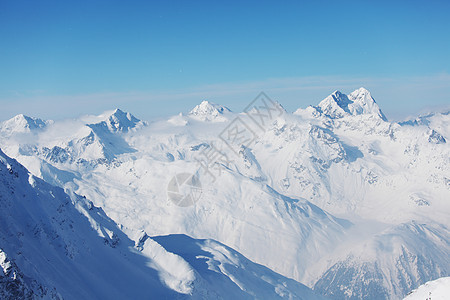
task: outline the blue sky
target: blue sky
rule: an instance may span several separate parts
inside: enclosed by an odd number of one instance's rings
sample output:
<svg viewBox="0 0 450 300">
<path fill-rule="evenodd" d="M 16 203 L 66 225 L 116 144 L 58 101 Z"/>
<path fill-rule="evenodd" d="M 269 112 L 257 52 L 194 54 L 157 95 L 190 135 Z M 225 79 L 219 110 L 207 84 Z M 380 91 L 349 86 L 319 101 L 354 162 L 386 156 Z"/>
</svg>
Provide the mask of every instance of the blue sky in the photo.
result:
<svg viewBox="0 0 450 300">
<path fill-rule="evenodd" d="M 336 89 L 347 92 L 363 86 L 369 89 L 388 117 L 401 118 L 429 109 L 441 109 L 450 107 L 450 1 L 246 1 L 100 1 L 47 1 L 0 0 L 0 119 L 6 119 L 20 113 L 47 118 L 73 117 L 85 113 L 96 113 L 119 107 L 145 119 L 186 111 L 204 99 L 223 104 L 238 112 L 262 90 L 291 110 L 317 103 Z"/>
</svg>

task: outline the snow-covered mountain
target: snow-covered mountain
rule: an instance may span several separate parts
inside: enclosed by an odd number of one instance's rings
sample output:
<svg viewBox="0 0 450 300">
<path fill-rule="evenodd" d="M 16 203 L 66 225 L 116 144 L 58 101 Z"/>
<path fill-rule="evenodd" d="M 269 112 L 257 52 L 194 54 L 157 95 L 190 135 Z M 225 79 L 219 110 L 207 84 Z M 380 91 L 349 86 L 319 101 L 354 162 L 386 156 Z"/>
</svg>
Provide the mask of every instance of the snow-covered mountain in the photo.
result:
<svg viewBox="0 0 450 300">
<path fill-rule="evenodd" d="M 356 90 L 347 96 L 339 91 L 336 91 L 321 102 L 319 104 L 316 108 L 322 113 L 331 118 L 341 118 L 345 116 L 354 115 L 352 116 L 364 114 L 377 116 L 386 122 L 386 118 L 375 101 L 372 97 L 369 91 L 364 88 L 361 88 Z"/>
<path fill-rule="evenodd" d="M 231 112 L 228 108 L 205 100 L 200 103 L 200 104 L 196 106 L 189 112 L 189 116 L 196 119 L 204 121 L 227 121 L 226 115 Z"/>
<path fill-rule="evenodd" d="M 147 285 L 154 290 L 155 295 L 168 296 L 177 294 L 161 284 L 155 271 L 145 266 L 145 258 L 128 248 L 134 244 L 114 226 L 113 222 L 107 218 L 101 209 L 95 207 L 85 199 L 74 194 L 70 198 L 61 188 L 53 187 L 32 175 L 18 163 L 0 152 L 0 202 L 2 208 L 0 212 L 0 244 L 2 260 L 1 281 L 1 291 L 12 298 L 20 298 L 22 294 L 40 298 L 71 299 L 88 298 L 139 297 L 153 295 L 141 287 Z"/>
<path fill-rule="evenodd" d="M 0 149 L 0 239 L 0 299 L 7 299 L 135 299 L 139 298 L 180 299 L 188 298 L 201 299 L 222 299 L 249 298 L 272 299 L 276 297 L 307 299 L 322 299 L 308 288 L 293 280 L 284 277 L 261 265 L 257 265 L 234 250 L 214 240 L 197 240 L 184 235 L 174 235 L 151 237 L 142 232 L 135 232 L 137 243 L 128 238 L 101 209 L 85 198 L 72 193 L 68 195 L 60 188 L 52 186 L 31 174 L 17 162 L 9 158 Z"/>
<path fill-rule="evenodd" d="M 331 299 L 401 299 L 411 290 L 430 280 L 450 275 L 449 197 L 450 193 L 449 156 L 450 114 L 436 113 L 399 123 L 388 121 L 368 91 L 361 88 L 347 95 L 337 91 L 318 104 L 289 114 L 278 103 L 265 99 L 253 103 L 242 113 L 234 113 L 222 106 L 204 101 L 186 115 L 180 114 L 165 120 L 147 123 L 119 110 L 98 116 L 86 116 L 75 120 L 57 121 L 40 130 L 27 133 L 4 135 L 0 132 L 0 147 L 10 156 L 15 158 L 36 176 L 69 192 L 85 196 L 120 228 L 125 237 L 140 245 L 150 236 L 163 247 L 195 265 L 191 251 L 192 240 L 207 247 L 231 247 L 249 259 L 287 277 L 305 284 Z M 174 193 L 192 193 L 192 187 L 171 186 L 177 178 L 195 178 L 197 194 L 188 200 L 196 205 L 181 207 L 171 198 Z M 168 249 L 170 242 L 156 237 L 169 236 L 189 248 Z M 219 269 L 233 277 L 229 269 Z M 218 241 L 204 243 L 202 238 Z M 245 283 L 248 274 L 240 278 Z M 179 290 L 189 289 L 181 284 Z"/>
<path fill-rule="evenodd" d="M 47 125 L 52 123 L 52 121 L 47 121 L 37 118 L 30 117 L 20 114 L 10 119 L 0 123 L 0 131 L 3 135 L 8 136 L 13 134 L 22 133 L 28 133 L 34 130 L 39 129 L 43 129 Z"/>
<path fill-rule="evenodd" d="M 52 126 L 45 127 L 45 134 L 38 137 L 39 140 L 46 139 L 43 142 L 46 146 L 38 148 L 33 144 L 27 144 L 28 140 L 24 138 L 17 143 L 25 143 L 24 147 L 19 145 L 20 151 L 26 155 L 36 155 L 52 163 L 66 163 L 66 162 L 88 166 L 94 166 L 100 163 L 109 163 L 121 154 L 133 151 L 120 135 L 147 126 L 147 123 L 136 118 L 129 113 L 117 109 L 112 112 L 108 112 L 97 117 L 88 117 L 77 120 L 70 120 L 59 122 Z M 7 133 L 9 138 L 13 138 L 9 130 L 1 130 L 0 134 Z M 29 133 L 37 134 L 36 131 L 30 130 Z M 8 128 L 5 124 L 1 128 Z M 18 116 L 11 120 L 17 120 Z M 5 122 L 9 124 L 10 120 Z"/>
<path fill-rule="evenodd" d="M 100 122 L 95 124 L 89 124 L 90 127 L 103 127 L 107 128 L 110 132 L 126 132 L 146 125 L 146 123 L 138 119 L 131 114 L 130 113 L 126 113 L 119 109 L 115 109 L 111 114 L 106 116 L 106 120 Z"/>
<path fill-rule="evenodd" d="M 448 239 L 450 233 L 445 226 L 434 224 L 419 224 L 413 221 L 386 229 L 363 243 L 358 244 L 330 267 L 314 285 L 314 289 L 331 298 L 342 299 L 346 298 L 353 299 L 361 298 L 366 299 L 391 299 L 394 295 L 403 296 L 410 291 L 411 286 L 417 286 L 431 278 L 437 278 L 448 275 L 448 254 L 450 249 Z"/>
</svg>

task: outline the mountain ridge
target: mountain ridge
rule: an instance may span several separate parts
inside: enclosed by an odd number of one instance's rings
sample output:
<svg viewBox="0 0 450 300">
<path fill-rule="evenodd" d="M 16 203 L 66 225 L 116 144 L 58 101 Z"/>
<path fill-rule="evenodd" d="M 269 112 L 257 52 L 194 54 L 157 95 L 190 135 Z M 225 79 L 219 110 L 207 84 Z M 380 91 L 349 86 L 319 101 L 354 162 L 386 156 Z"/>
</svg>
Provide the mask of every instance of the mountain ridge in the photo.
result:
<svg viewBox="0 0 450 300">
<path fill-rule="evenodd" d="M 366 89 L 359 89 L 349 95 L 335 93 L 326 103 L 332 104 L 327 115 L 314 107 L 265 117 L 265 128 L 257 127 L 251 111 L 244 113 L 210 113 L 219 117 L 220 122 L 187 115 L 180 115 L 126 131 L 111 130 L 101 122 L 108 118 L 104 115 L 71 125 L 66 136 L 50 134 L 56 124 L 37 134 L 39 140 L 29 139 L 28 145 L 17 144 L 14 135 L 8 139 L 0 138 L 0 144 L 8 155 L 16 158 L 30 169 L 32 173 L 73 192 L 84 195 L 122 227 L 126 235 L 136 242 L 133 232 L 143 230 L 150 236 L 185 234 L 196 239 L 210 238 L 231 247 L 252 260 L 298 282 L 306 283 L 324 295 L 350 299 L 364 297 L 401 299 L 408 291 L 437 276 L 444 276 L 450 272 L 450 262 L 438 258 L 449 251 L 448 223 L 450 180 L 446 171 L 450 167 L 449 155 L 450 120 L 448 115 L 438 114 L 427 117 L 427 121 L 413 126 L 385 120 L 380 109 Z M 81 128 L 94 130 L 105 147 L 112 150 L 107 142 L 127 147 L 128 151 L 116 152 L 106 161 L 99 161 L 86 167 L 72 160 L 56 163 L 38 152 L 45 147 L 64 144 L 68 152 L 75 147 L 63 143 L 85 137 L 87 133 L 73 134 Z M 191 207 L 180 208 L 168 198 L 166 189 L 171 179 L 181 172 L 197 175 L 201 186 L 200 199 Z M 235 149 L 227 137 L 233 133 L 228 126 L 238 121 L 251 129 L 250 142 Z M 354 285 L 355 280 L 366 277 L 373 278 L 371 286 Z M 422 259 L 416 245 L 429 248 L 428 260 Z M 401 275 L 385 282 L 388 272 Z M 439 248 L 435 235 L 445 242 Z M 77 157 L 89 154 L 81 150 Z M 266 113 L 261 103 L 259 113 Z M 281 254 L 285 261 L 277 259 Z"/>
<path fill-rule="evenodd" d="M 323 299 L 306 286 L 278 274 L 249 260 L 234 250 L 213 240 L 196 240 L 184 235 L 160 237 L 146 237 L 141 244 L 133 242 L 102 210 L 87 199 L 72 192 L 68 195 L 60 188 L 52 186 L 31 174 L 16 161 L 6 156 L 0 149 L 0 245 L 0 296 L 8 298 L 61 299 L 135 298 L 183 299 L 226 298 L 234 297 L 250 299 L 256 295 L 262 299 L 282 297 L 301 299 Z M 188 260 L 174 253 L 182 254 L 188 251 Z M 215 270 L 209 270 L 210 266 L 217 266 Z"/>
</svg>

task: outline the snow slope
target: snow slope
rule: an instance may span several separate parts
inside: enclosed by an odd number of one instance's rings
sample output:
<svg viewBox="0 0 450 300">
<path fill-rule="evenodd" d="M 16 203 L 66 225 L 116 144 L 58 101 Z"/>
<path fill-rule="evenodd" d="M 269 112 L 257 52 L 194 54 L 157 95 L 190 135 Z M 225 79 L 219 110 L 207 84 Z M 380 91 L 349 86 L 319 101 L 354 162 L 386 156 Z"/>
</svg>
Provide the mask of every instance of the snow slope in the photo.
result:
<svg viewBox="0 0 450 300">
<path fill-rule="evenodd" d="M 60 188 L 51 186 L 30 174 L 23 167 L 0 152 L 0 198 L 2 208 L 0 222 L 0 247 L 7 256 L 9 261 L 13 261 L 19 272 L 24 274 L 26 291 L 37 297 L 76 299 L 143 297 L 154 296 L 166 298 L 176 296 L 174 292 L 160 283 L 156 271 L 145 266 L 147 259 L 129 248 L 134 244 L 115 228 L 114 223 L 105 216 L 102 210 L 91 205 L 84 199 L 75 195 L 71 198 Z M 149 289 L 142 289 L 145 285 Z"/>
<path fill-rule="evenodd" d="M 360 244 L 356 244 L 344 257 L 330 267 L 314 285 L 314 289 L 331 298 L 341 299 L 345 298 L 350 299 L 364 299 L 391 298 L 395 295 L 406 295 L 410 290 L 410 286 L 417 286 L 431 278 L 438 278 L 448 274 L 450 244 L 448 240 L 450 233 L 447 227 L 435 224 L 420 224 L 412 221 L 388 229 Z"/>
<path fill-rule="evenodd" d="M 162 238 L 164 243 L 159 244 L 159 238 L 153 239 L 142 233 L 137 243 L 129 239 L 103 211 L 88 200 L 73 193 L 69 196 L 60 188 L 52 186 L 31 174 L 23 167 L 0 151 L 0 298 L 5 299 L 49 298 L 54 299 L 130 299 L 143 298 L 176 299 L 180 298 L 209 299 L 254 298 L 267 298 L 280 297 L 302 299 L 320 299 L 309 288 L 250 261 L 235 251 L 212 240 L 200 241 L 184 236 L 170 236 Z M 188 260 L 177 254 L 186 252 L 195 259 Z"/>
<path fill-rule="evenodd" d="M 403 299 L 407 300 L 425 300 L 429 299 L 438 300 L 444 300 L 449 298 L 450 292 L 450 277 L 443 277 L 426 283 L 422 285 L 417 289 L 408 294 L 409 295 Z"/>
<path fill-rule="evenodd" d="M 265 106 L 260 104 L 247 113 L 234 113 L 222 106 L 204 101 L 186 115 L 180 114 L 165 120 L 145 123 L 127 113 L 106 112 L 100 116 L 88 116 L 75 120 L 58 121 L 44 129 L 0 139 L 0 145 L 8 155 L 16 158 L 35 175 L 53 184 L 87 197 L 121 228 L 130 239 L 139 244 L 139 231 L 151 236 L 184 234 L 196 239 L 213 239 L 238 251 L 253 261 L 285 276 L 306 284 L 322 294 L 338 299 L 380 298 L 401 299 L 409 291 L 430 280 L 450 275 L 449 244 L 450 148 L 448 142 L 450 131 L 450 114 L 436 113 L 399 123 L 389 122 L 369 92 L 361 88 L 347 95 L 337 91 L 315 106 L 289 113 L 274 104 L 266 115 L 254 115 L 264 112 Z M 168 183 L 179 173 L 196 174 L 201 184 L 201 196 L 194 206 L 180 207 L 167 198 Z M 238 122 L 251 133 L 239 145 L 227 145 L 223 140 L 233 135 L 232 125 Z M 205 169 L 205 165 L 217 149 L 222 155 Z M 180 290 L 188 288 L 178 284 Z"/>
</svg>

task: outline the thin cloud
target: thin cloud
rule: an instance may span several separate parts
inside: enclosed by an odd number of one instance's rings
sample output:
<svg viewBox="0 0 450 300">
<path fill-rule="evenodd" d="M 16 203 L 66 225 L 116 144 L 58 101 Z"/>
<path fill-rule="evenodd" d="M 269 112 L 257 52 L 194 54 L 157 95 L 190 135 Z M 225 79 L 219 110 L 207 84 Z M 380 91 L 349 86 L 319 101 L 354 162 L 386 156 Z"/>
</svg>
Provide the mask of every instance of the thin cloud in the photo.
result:
<svg viewBox="0 0 450 300">
<path fill-rule="evenodd" d="M 293 111 L 300 107 L 315 105 L 334 90 L 340 90 L 346 94 L 362 86 L 368 88 L 386 114 L 394 119 L 403 118 L 409 115 L 413 115 L 428 108 L 444 108 L 450 105 L 450 74 L 444 73 L 430 76 L 392 77 L 367 77 L 359 78 L 336 76 L 317 76 L 293 78 L 270 78 L 258 81 L 221 83 L 194 87 L 188 89 L 168 91 L 141 91 L 98 93 L 74 95 L 46 95 L 42 92 L 1 100 L 3 108 L 0 114 L 0 119 L 7 119 L 18 113 L 23 113 L 46 118 L 58 118 L 75 117 L 82 114 L 97 114 L 118 107 L 128 110 L 139 115 L 143 118 L 151 118 L 156 116 L 169 115 L 187 111 L 201 101 L 206 99 L 226 105 L 233 109 L 238 111 L 244 108 L 260 91 L 264 91 L 284 105 L 288 110 Z"/>
</svg>

